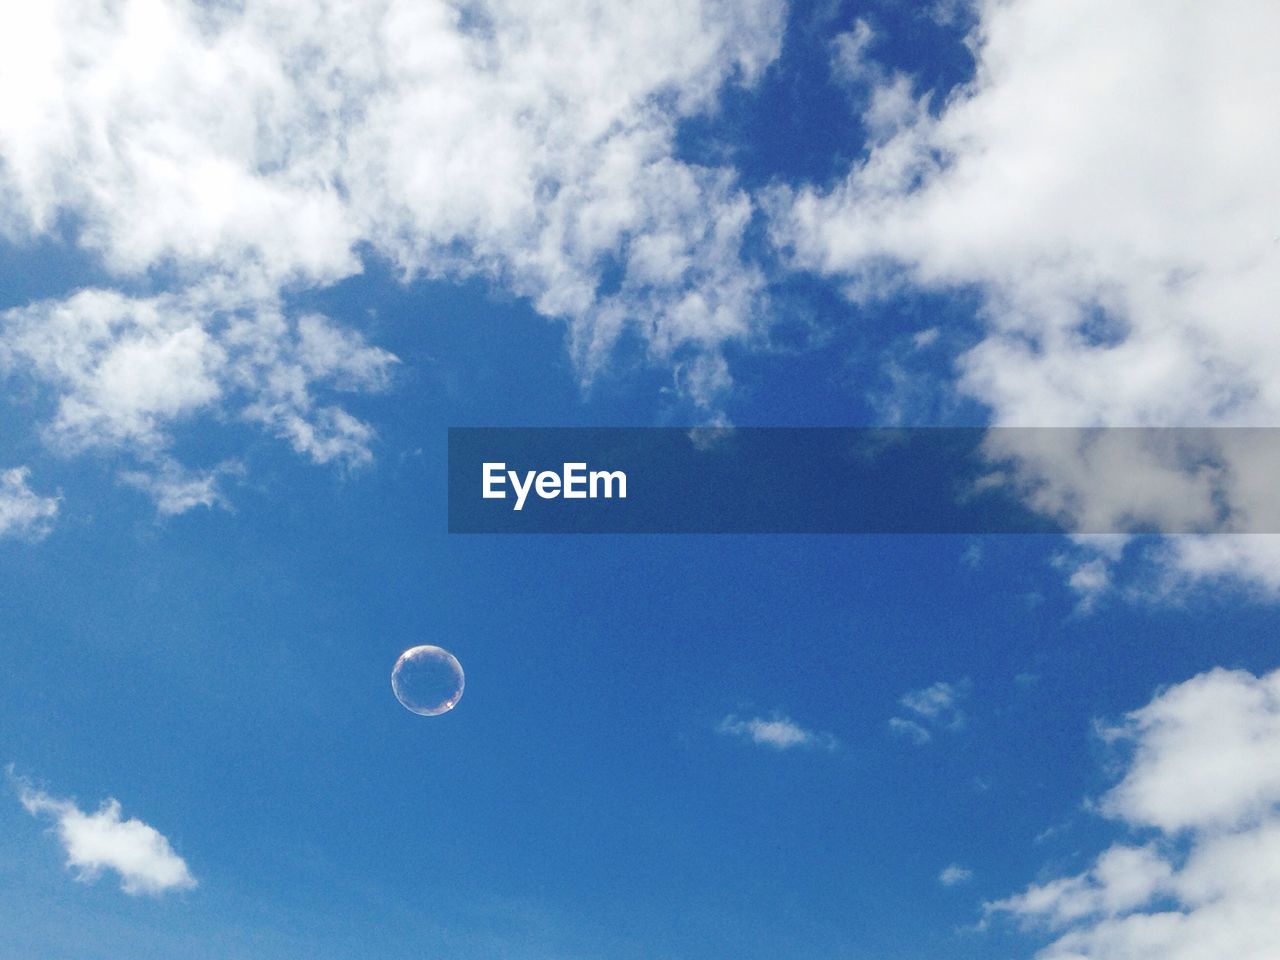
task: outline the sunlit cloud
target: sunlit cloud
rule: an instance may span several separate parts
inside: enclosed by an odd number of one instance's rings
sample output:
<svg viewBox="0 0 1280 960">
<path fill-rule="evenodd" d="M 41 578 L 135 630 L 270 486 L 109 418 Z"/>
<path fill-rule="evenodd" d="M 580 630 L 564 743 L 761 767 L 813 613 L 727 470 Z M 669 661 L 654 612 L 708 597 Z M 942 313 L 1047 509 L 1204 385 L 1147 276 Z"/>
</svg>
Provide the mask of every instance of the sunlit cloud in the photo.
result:
<svg viewBox="0 0 1280 960">
<path fill-rule="evenodd" d="M 1280 32 L 1280 6 L 1260 0 L 1234 0 L 1208 5 L 1189 0 L 1088 0 L 1064 5 L 1047 0 L 980 0 L 967 6 L 975 24 L 968 38 L 975 64 L 971 81 L 941 92 L 878 63 L 885 39 L 860 20 L 834 46 L 832 75 L 849 86 L 871 143 L 836 183 L 777 189 L 771 209 L 774 241 L 793 263 L 828 277 L 858 305 L 889 302 L 904 290 L 977 293 L 979 336 L 954 357 L 955 376 L 932 371 L 934 387 L 983 404 L 998 424 L 1046 426 L 1168 426 L 1273 425 L 1280 421 L 1280 251 L 1274 202 L 1274 170 L 1280 167 L 1280 128 L 1273 120 L 1280 73 L 1271 38 Z M 1077 517 L 1229 509 L 1248 515 L 1275 502 L 1269 484 L 1230 486 L 1217 498 L 1203 484 L 1206 462 L 1222 463 L 1227 477 L 1248 477 L 1251 448 L 1219 439 L 1211 456 L 1126 458 L 1074 456 L 1078 471 L 1042 461 L 1039 450 L 1007 451 L 1036 497 Z M 1220 538 L 1184 542 L 1152 559 L 1190 579 L 1244 578 L 1280 596 L 1280 538 Z M 1087 606 L 1104 586 L 1101 570 L 1068 573 Z"/>
<path fill-rule="evenodd" d="M 73 800 L 56 798 L 34 788 L 22 778 L 14 778 L 20 802 L 29 814 L 53 821 L 52 831 L 65 850 L 68 868 L 74 871 L 77 879 L 86 882 L 94 881 L 106 870 L 119 876 L 122 891 L 131 895 L 155 895 L 194 888 L 197 884 L 184 859 L 174 852 L 168 839 L 148 824 L 135 818 L 123 819 L 120 802 L 109 797 L 94 813 L 85 813 Z"/>
<path fill-rule="evenodd" d="M 1122 778 L 1092 808 L 1123 826 L 1151 838 L 1145 842 L 1120 841 L 1100 852 L 1085 871 L 1030 885 L 1020 893 L 985 905 L 988 920 L 1007 916 L 1030 930 L 1046 931 L 1054 938 L 1036 957 L 1049 960 L 1271 960 L 1280 941 L 1280 913 L 1274 908 L 1280 896 L 1280 670 L 1264 676 L 1219 668 L 1167 689 L 1118 724 L 1100 727 L 1103 740 L 1126 751 Z"/>
<path fill-rule="evenodd" d="M 0 376 L 28 378 L 49 398 L 52 412 L 36 424 L 50 447 L 70 456 L 92 451 L 135 458 L 125 476 L 169 514 L 225 500 L 214 478 L 144 481 L 176 457 L 175 430 L 194 421 L 240 420 L 257 426 L 316 463 L 356 468 L 373 460 L 377 428 L 351 410 L 350 395 L 384 389 L 397 358 L 367 341 L 359 319 L 302 314 L 288 299 L 359 275 L 370 260 L 390 265 L 403 280 L 485 278 L 564 325 L 580 378 L 594 378 L 627 333 L 637 335 L 651 361 L 667 368 L 682 398 L 710 414 L 731 380 L 724 347 L 752 342 L 766 320 L 763 270 L 744 254 L 745 235 L 757 208 L 731 167 L 690 163 L 676 156 L 680 121 L 715 111 L 722 88 L 756 83 L 780 51 L 786 6 L 779 0 L 560 4 L 550 0 L 486 3 L 480 27 L 454 5 L 395 0 L 321 5 L 304 17 L 286 0 L 244 5 L 52 0 L 11 8 L 0 36 L 0 238 L 16 248 L 67 241 L 90 259 L 96 281 L 0 312 Z"/>
</svg>

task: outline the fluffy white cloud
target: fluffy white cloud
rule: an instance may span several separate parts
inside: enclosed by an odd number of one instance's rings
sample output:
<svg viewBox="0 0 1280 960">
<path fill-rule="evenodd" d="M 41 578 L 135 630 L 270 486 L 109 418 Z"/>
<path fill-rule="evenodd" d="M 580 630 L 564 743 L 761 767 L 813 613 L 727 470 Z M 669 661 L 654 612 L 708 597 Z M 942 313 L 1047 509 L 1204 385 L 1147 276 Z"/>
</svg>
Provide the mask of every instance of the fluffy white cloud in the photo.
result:
<svg viewBox="0 0 1280 960">
<path fill-rule="evenodd" d="M 1051 929 L 1056 939 L 1037 955 L 1045 960 L 1270 960 L 1280 939 L 1280 913 L 1274 907 L 1280 897 L 1280 671 L 1259 677 L 1246 672 L 1217 669 L 1164 691 L 1117 726 L 1103 729 L 1104 737 L 1133 751 L 1121 780 L 1096 805 L 1103 814 L 1155 837 L 1143 846 L 1119 843 L 1102 852 L 1086 872 L 1032 886 L 1018 895 L 987 905 L 989 915 L 1009 915 L 1029 926 Z"/>
<path fill-rule="evenodd" d="M 357 465 L 369 461 L 373 429 L 327 399 L 340 392 L 380 390 L 387 382 L 396 358 L 325 318 L 311 314 L 288 320 L 273 296 L 252 299 L 213 280 L 177 293 L 135 298 L 110 290 L 84 290 L 64 300 L 44 300 L 0 314 L 0 370 L 33 377 L 57 393 L 56 411 L 43 430 L 47 440 L 57 449 L 75 453 L 88 449 L 126 449 L 141 459 L 152 478 L 138 482 L 138 470 L 127 475 L 159 497 L 165 510 L 174 513 L 181 504 L 213 503 L 218 496 L 211 480 L 218 471 L 204 473 L 206 492 L 196 497 L 188 479 L 186 493 L 174 496 L 176 476 L 183 471 L 165 453 L 173 426 L 198 415 L 216 412 L 261 424 L 315 461 Z"/>
<path fill-rule="evenodd" d="M 47 535 L 59 508 L 59 498 L 41 496 L 30 488 L 28 481 L 30 471 L 26 466 L 0 470 L 0 536 L 18 536 L 38 540 Z"/>
<path fill-rule="evenodd" d="M 1103 731 L 1108 740 L 1130 743 L 1135 750 L 1124 779 L 1103 798 L 1102 809 L 1108 815 L 1170 833 L 1188 829 L 1214 830 L 1234 828 L 1273 815 L 1280 796 L 1280 671 L 1258 678 L 1242 671 L 1214 670 L 1164 692 L 1145 707 L 1129 715 L 1123 724 Z"/>
<path fill-rule="evenodd" d="M 229 402 L 317 461 L 366 461 L 373 432 L 341 407 L 310 400 L 316 382 L 335 376 L 360 389 L 380 380 L 389 360 L 331 321 L 281 316 L 280 291 L 328 284 L 359 271 L 364 248 L 395 261 L 406 277 L 486 276 L 568 323 L 572 348 L 588 378 L 628 326 L 662 359 L 678 365 L 685 394 L 706 404 L 729 382 L 720 347 L 751 335 L 760 320 L 762 277 L 741 258 L 742 235 L 754 208 L 728 170 L 687 165 L 673 157 L 679 119 L 711 109 L 724 83 L 752 83 L 780 49 L 782 0 L 610 3 L 597 0 L 493 0 L 465 4 L 433 0 L 265 0 L 209 4 L 175 0 L 59 0 L 7 10 L 0 44 L 0 234 L 15 244 L 65 228 L 119 280 L 118 285 L 12 310 L 0 320 L 0 360 L 7 371 L 29 373 L 53 390 L 58 408 L 47 431 L 68 446 L 162 446 L 171 424 Z M 159 296 L 130 295 L 141 277 L 169 280 Z"/>
<path fill-rule="evenodd" d="M 829 733 L 808 730 L 786 716 L 776 714 L 769 718 L 753 718 L 743 719 L 734 715 L 726 716 L 716 728 L 720 734 L 745 738 L 755 744 L 778 750 L 785 750 L 798 748 L 834 750 L 838 745 L 836 738 Z"/>
<path fill-rule="evenodd" d="M 778 196 L 775 236 L 799 265 L 835 277 L 855 299 L 889 295 L 905 282 L 933 290 L 978 290 L 984 336 L 956 361 L 959 389 L 988 405 L 999 425 L 1272 425 L 1280 422 L 1280 230 L 1274 207 L 1274 170 L 1280 167 L 1280 128 L 1271 119 L 1280 96 L 1280 66 L 1269 39 L 1280 31 L 1280 8 L 1266 0 L 1231 0 L 1209 6 L 1189 0 L 1089 0 L 1065 5 L 1048 0 L 979 0 L 971 43 L 977 63 L 974 79 L 941 102 L 867 60 L 876 42 L 862 26 L 838 44 L 836 70 L 868 87 L 866 117 L 874 141 L 834 190 L 804 189 Z M 1212 506 L 1205 474 L 1162 451 L 1144 452 L 1144 471 L 1101 454 L 1045 464 L 1035 446 L 1025 452 L 1032 481 L 1053 480 L 1041 493 L 1086 520 L 1115 511 L 1193 511 Z M 1185 571 L 1257 571 L 1255 545 L 1216 545 L 1189 558 Z M 1236 489 L 1228 505 L 1248 510 L 1269 501 Z M 1229 466 L 1248 452 L 1216 439 L 1216 455 Z M 1263 562 L 1274 575 L 1276 550 L 1269 546 Z"/>
<path fill-rule="evenodd" d="M 95 813 L 86 813 L 70 800 L 54 798 L 19 780 L 17 784 L 20 802 L 32 816 L 44 816 L 53 820 L 55 833 L 66 851 L 68 867 L 77 871 L 78 880 L 93 881 L 104 870 L 111 870 L 119 875 L 123 892 L 133 895 L 144 894 L 157 895 L 170 891 L 195 888 L 196 882 L 184 860 L 174 852 L 168 840 L 151 826 L 137 819 L 122 819 L 120 803 L 108 798 Z"/>
<path fill-rule="evenodd" d="M 1264 596 L 1270 599 L 1280 598 L 1280 535 L 1255 534 L 1246 536 L 1219 537 L 1189 536 L 1171 538 L 1162 548 L 1168 566 L 1173 572 L 1170 586 L 1176 588 L 1188 582 L 1195 584 L 1215 581 L 1246 582 L 1252 585 Z"/>
</svg>

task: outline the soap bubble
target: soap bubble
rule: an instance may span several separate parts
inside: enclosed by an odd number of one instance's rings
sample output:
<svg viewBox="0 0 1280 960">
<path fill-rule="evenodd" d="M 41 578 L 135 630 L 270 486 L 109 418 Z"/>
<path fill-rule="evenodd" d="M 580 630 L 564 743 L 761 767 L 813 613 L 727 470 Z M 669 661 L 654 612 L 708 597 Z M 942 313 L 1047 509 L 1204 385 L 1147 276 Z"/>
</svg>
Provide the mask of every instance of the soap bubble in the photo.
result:
<svg viewBox="0 0 1280 960">
<path fill-rule="evenodd" d="M 391 678 L 394 694 L 406 709 L 423 716 L 436 716 L 447 712 L 456 706 L 462 695 L 464 686 L 464 674 L 458 660 L 449 652 L 437 646 L 421 645 L 405 651 L 398 659 L 393 669 Z"/>
</svg>

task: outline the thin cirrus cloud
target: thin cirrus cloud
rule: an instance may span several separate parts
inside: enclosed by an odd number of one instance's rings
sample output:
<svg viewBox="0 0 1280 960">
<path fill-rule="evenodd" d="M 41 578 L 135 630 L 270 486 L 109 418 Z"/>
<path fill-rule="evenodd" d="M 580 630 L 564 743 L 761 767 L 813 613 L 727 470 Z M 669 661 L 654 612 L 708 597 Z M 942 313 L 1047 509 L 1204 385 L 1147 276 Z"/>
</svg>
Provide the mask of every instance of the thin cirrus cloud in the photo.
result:
<svg viewBox="0 0 1280 960">
<path fill-rule="evenodd" d="M 52 820 L 54 833 L 66 852 L 68 867 L 76 872 L 77 879 L 90 882 L 107 870 L 118 875 L 122 891 L 131 895 L 155 895 L 194 888 L 197 884 L 184 859 L 175 853 L 168 839 L 151 826 L 135 818 L 123 819 L 121 805 L 114 799 L 108 799 L 94 813 L 87 813 L 72 800 L 56 798 L 34 788 L 23 779 L 15 779 L 19 799 L 27 813 Z"/>
<path fill-rule="evenodd" d="M 752 84 L 779 52 L 785 12 L 781 0 L 615 3 L 496 2 L 462 13 L 456 6 L 397 0 L 325 3 L 300 16 L 294 0 L 239 5 L 56 0 L 7 10 L 0 48 L 0 237 L 17 245 L 69 235 L 110 278 L 91 290 L 14 306 L 0 314 L 0 374 L 31 379 L 50 396 L 53 413 L 40 425 L 49 444 L 67 454 L 105 448 L 135 457 L 129 480 L 170 512 L 218 502 L 217 473 L 172 461 L 174 426 L 216 412 L 257 425 L 315 462 L 357 466 L 371 459 L 376 429 L 347 410 L 343 396 L 385 388 L 396 360 L 339 319 L 292 314 L 283 292 L 321 288 L 361 272 L 363 249 L 391 262 L 406 279 L 488 277 L 565 324 L 583 378 L 601 368 L 624 330 L 636 331 L 654 359 L 679 369 L 679 388 L 697 404 L 709 404 L 730 382 L 721 347 L 751 338 L 764 317 L 762 272 L 742 256 L 742 237 L 755 207 L 730 168 L 689 164 L 674 156 L 678 121 L 711 110 L 726 83 Z M 174 278 L 160 292 L 139 294 L 160 276 Z M 601 294 L 605 273 L 620 279 Z"/>
<path fill-rule="evenodd" d="M 1098 801 L 1094 808 L 1130 831 L 1140 831 L 1150 838 L 1144 843 L 1118 842 L 1099 853 L 1086 871 L 1030 886 L 1016 895 L 986 904 L 986 922 L 1008 917 L 1031 931 L 1048 932 L 1052 941 L 1037 954 L 1037 960 L 1271 960 L 1280 941 L 1280 914 L 1274 907 L 1280 895 L 1280 671 L 1265 675 L 1215 669 L 1165 690 L 1117 724 L 1100 728 L 1104 739 L 1129 753 L 1121 781 Z"/>
<path fill-rule="evenodd" d="M 720 734 L 740 738 L 756 745 L 779 751 L 798 749 L 816 749 L 830 751 L 837 749 L 839 742 L 832 734 L 807 729 L 785 715 L 775 714 L 769 717 L 741 718 L 735 715 L 726 716 L 716 728 Z"/>
</svg>

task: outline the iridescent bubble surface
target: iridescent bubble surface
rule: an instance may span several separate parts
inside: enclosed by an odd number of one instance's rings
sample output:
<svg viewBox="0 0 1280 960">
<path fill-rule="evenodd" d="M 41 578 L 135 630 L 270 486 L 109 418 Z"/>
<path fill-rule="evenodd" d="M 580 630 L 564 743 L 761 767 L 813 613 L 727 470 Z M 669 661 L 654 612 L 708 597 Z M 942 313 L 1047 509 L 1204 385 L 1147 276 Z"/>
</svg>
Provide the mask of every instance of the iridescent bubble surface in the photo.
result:
<svg viewBox="0 0 1280 960">
<path fill-rule="evenodd" d="M 405 708 L 416 714 L 424 716 L 436 716 L 450 711 L 460 700 L 464 687 L 464 675 L 460 664 L 452 654 L 440 647 L 431 645 L 420 645 L 407 650 L 399 657 L 392 671 L 392 687 L 396 697 Z"/>
</svg>

